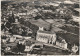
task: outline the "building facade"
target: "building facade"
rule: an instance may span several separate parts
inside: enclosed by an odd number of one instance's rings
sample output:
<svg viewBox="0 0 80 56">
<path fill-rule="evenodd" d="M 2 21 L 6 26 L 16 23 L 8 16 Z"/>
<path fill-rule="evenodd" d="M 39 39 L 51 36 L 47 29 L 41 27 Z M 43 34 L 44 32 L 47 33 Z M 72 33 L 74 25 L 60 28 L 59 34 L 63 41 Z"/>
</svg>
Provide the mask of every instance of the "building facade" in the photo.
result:
<svg viewBox="0 0 80 56">
<path fill-rule="evenodd" d="M 55 33 L 51 33 L 47 31 L 38 30 L 37 33 L 36 40 L 42 42 L 52 44 L 54 44 L 56 40 L 56 34 Z"/>
<path fill-rule="evenodd" d="M 68 45 L 65 40 L 60 41 L 62 42 L 56 41 L 56 45 L 62 48 L 67 49 L 67 45 Z"/>
<path fill-rule="evenodd" d="M 79 49 L 77 45 L 74 44 L 72 47 L 72 52 L 76 53 Z"/>
<path fill-rule="evenodd" d="M 33 43 L 30 41 L 26 41 L 25 44 L 25 50 L 23 50 L 28 52 L 33 50 L 34 43 Z"/>
</svg>

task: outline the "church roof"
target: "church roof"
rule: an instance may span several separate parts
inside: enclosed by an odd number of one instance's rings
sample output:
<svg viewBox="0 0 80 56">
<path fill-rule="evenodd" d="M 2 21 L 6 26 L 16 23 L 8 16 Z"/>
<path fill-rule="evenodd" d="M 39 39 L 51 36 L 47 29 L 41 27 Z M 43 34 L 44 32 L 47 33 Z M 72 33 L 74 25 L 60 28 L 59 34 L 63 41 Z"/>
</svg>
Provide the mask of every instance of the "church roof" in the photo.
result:
<svg viewBox="0 0 80 56">
<path fill-rule="evenodd" d="M 50 34 L 55 34 L 55 32 L 45 31 L 38 30 L 39 33 L 43 33 Z"/>
</svg>

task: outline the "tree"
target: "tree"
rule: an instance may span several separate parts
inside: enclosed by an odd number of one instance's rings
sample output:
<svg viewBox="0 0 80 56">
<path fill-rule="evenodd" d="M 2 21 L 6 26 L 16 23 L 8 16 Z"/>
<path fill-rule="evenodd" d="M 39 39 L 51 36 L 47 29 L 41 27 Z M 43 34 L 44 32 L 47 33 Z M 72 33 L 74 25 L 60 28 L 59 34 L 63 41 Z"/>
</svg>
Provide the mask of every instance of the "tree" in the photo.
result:
<svg viewBox="0 0 80 56">
<path fill-rule="evenodd" d="M 27 31 L 23 31 L 21 35 L 24 36 L 28 35 L 27 34 Z"/>
<path fill-rule="evenodd" d="M 9 16 L 8 22 L 12 23 L 16 21 L 15 20 L 13 12 L 12 11 L 12 16 Z"/>
<path fill-rule="evenodd" d="M 26 46 L 18 43 L 17 42 L 17 46 L 19 54 L 24 51 L 25 47 Z"/>
<path fill-rule="evenodd" d="M 35 18 L 35 20 L 42 18 L 41 16 L 37 15 Z"/>
<path fill-rule="evenodd" d="M 12 26 L 10 22 L 7 22 L 5 26 L 8 28 L 10 28 Z"/>
<path fill-rule="evenodd" d="M 60 16 L 58 17 L 61 19 L 65 19 L 66 22 L 68 22 L 68 20 L 72 19 L 72 14 L 73 14 L 71 10 L 67 8 L 62 9 L 61 7 L 61 11 L 63 11 L 63 13 L 58 12 Z"/>
<path fill-rule="evenodd" d="M 72 19 L 72 16 L 69 14 L 65 14 L 63 17 L 64 20 L 65 18 L 66 22 L 68 22 L 68 20 Z"/>
<path fill-rule="evenodd" d="M 5 29 L 5 25 L 3 23 L 1 26 L 1 30 Z"/>
</svg>

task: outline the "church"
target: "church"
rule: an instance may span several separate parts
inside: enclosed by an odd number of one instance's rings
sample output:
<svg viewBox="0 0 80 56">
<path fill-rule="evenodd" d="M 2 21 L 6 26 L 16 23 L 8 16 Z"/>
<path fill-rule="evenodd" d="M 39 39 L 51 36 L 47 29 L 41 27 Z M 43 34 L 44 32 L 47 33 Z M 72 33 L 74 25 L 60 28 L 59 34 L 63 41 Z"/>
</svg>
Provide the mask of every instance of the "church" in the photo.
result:
<svg viewBox="0 0 80 56">
<path fill-rule="evenodd" d="M 51 44 L 55 44 L 56 38 L 56 34 L 54 33 L 52 33 L 48 31 L 44 31 L 43 28 L 44 27 L 39 27 L 39 30 L 37 31 L 36 40 L 42 42 Z"/>
</svg>

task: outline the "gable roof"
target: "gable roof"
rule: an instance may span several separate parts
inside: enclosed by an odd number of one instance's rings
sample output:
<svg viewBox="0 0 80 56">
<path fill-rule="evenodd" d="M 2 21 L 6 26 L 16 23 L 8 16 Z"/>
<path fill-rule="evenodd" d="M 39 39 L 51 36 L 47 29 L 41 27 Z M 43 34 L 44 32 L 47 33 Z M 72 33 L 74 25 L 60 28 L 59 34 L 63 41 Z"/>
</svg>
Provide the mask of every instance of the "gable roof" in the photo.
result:
<svg viewBox="0 0 80 56">
<path fill-rule="evenodd" d="M 38 30 L 37 32 L 40 33 L 51 34 L 55 34 L 55 32 L 45 31 Z"/>
</svg>

